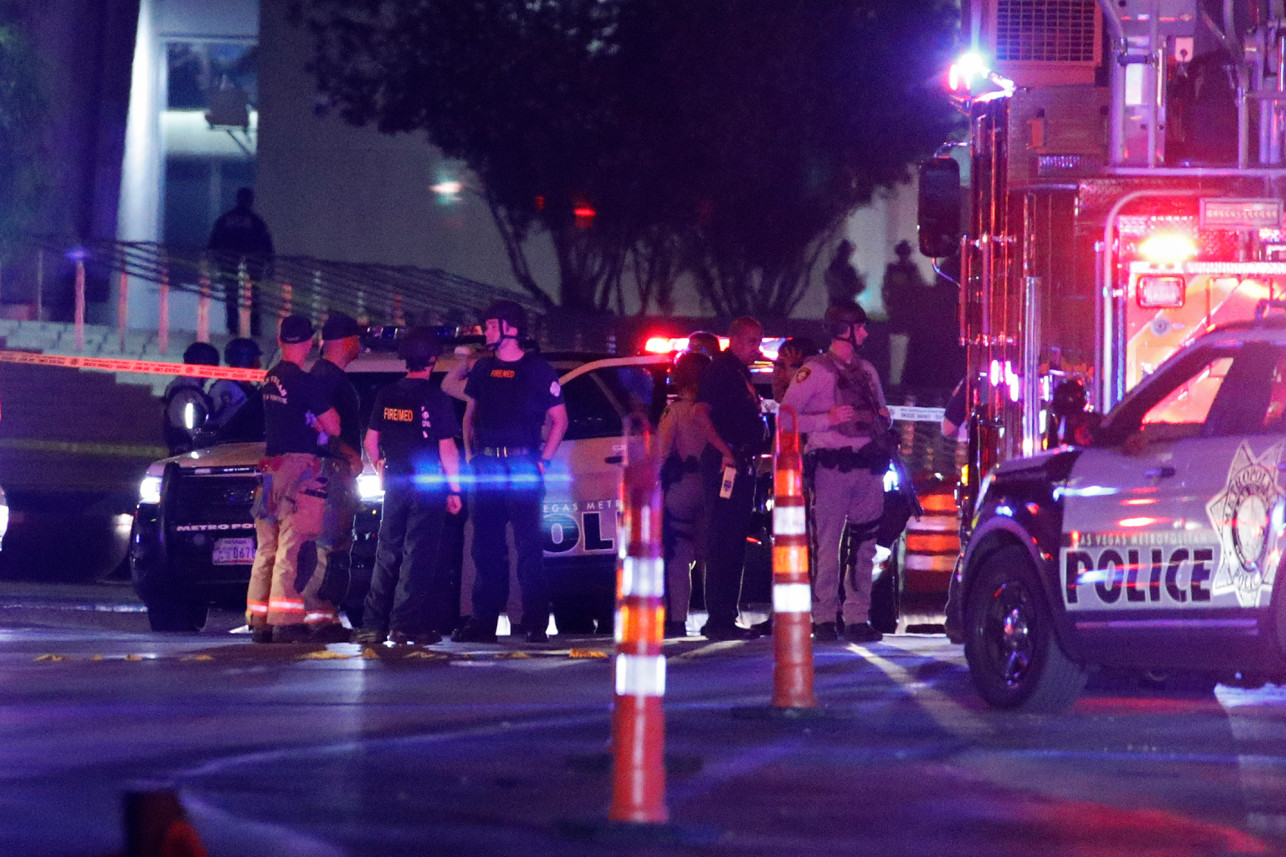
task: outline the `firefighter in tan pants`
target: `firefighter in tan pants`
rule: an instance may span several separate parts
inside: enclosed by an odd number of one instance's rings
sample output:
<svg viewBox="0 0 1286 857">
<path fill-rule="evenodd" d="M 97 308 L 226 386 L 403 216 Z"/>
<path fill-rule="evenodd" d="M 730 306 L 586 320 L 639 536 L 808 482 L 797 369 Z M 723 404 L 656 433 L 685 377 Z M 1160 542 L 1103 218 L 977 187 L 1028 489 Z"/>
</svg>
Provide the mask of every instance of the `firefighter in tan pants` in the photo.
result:
<svg viewBox="0 0 1286 857">
<path fill-rule="evenodd" d="M 247 593 L 247 618 L 254 642 L 304 642 L 314 637 L 313 629 L 332 629 L 338 622 L 335 606 L 318 597 L 322 575 L 317 573 L 317 538 L 321 532 L 328 485 L 322 470 L 321 446 L 339 435 L 339 416 L 302 365 L 311 350 L 313 329 L 309 319 L 292 315 L 282 321 L 279 336 L 282 360 L 267 372 L 263 388 L 266 445 L 262 483 L 254 508 L 257 548 Z"/>
</svg>

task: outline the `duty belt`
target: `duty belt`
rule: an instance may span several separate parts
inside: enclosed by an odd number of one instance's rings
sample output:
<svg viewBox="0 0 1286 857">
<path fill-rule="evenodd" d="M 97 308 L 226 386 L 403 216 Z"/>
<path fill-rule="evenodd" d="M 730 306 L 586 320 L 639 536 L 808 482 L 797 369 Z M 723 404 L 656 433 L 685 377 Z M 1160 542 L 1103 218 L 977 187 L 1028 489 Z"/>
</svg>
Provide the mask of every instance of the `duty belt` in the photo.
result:
<svg viewBox="0 0 1286 857">
<path fill-rule="evenodd" d="M 501 446 L 499 447 L 482 447 L 479 451 L 479 455 L 486 457 L 493 457 L 500 458 L 532 456 L 536 454 L 536 450 L 525 447 Z"/>
<path fill-rule="evenodd" d="M 888 467 L 888 458 L 876 450 L 874 444 L 866 444 L 858 450 L 851 447 L 835 448 L 822 448 L 810 451 L 805 456 L 806 464 L 811 464 L 815 467 L 832 468 L 845 472 L 857 469 L 865 469 L 875 472 L 882 472 Z"/>
</svg>

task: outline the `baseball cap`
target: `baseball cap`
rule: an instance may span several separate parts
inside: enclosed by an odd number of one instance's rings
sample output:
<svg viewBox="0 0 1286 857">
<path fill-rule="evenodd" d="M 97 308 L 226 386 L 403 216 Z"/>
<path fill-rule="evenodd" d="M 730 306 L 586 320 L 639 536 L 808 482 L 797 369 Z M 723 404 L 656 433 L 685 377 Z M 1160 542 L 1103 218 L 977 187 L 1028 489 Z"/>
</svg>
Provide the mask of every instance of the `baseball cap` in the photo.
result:
<svg viewBox="0 0 1286 857">
<path fill-rule="evenodd" d="M 308 341 L 312 338 L 314 331 L 311 321 L 307 317 L 299 315 L 291 315 L 281 321 L 279 338 L 281 342 L 289 344 L 296 344 Z"/>
<path fill-rule="evenodd" d="M 360 329 L 356 320 L 347 314 L 341 313 L 332 313 L 327 319 L 322 328 L 322 341 L 331 341 L 360 335 Z"/>
</svg>

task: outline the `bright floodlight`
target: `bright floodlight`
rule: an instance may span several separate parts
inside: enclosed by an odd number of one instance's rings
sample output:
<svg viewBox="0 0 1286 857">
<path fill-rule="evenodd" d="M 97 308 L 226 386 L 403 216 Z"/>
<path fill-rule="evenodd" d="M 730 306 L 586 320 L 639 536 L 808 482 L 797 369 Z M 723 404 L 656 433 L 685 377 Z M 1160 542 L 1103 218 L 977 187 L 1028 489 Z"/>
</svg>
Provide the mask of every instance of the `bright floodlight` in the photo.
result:
<svg viewBox="0 0 1286 857">
<path fill-rule="evenodd" d="M 952 90 L 971 89 L 974 82 L 989 76 L 990 70 L 985 58 L 981 53 L 970 51 L 960 56 L 950 69 L 950 86 Z"/>
<path fill-rule="evenodd" d="M 459 195 L 463 188 L 463 184 L 459 181 L 453 180 L 446 180 L 430 186 L 431 190 L 438 195 L 446 197 L 453 197 Z"/>
</svg>

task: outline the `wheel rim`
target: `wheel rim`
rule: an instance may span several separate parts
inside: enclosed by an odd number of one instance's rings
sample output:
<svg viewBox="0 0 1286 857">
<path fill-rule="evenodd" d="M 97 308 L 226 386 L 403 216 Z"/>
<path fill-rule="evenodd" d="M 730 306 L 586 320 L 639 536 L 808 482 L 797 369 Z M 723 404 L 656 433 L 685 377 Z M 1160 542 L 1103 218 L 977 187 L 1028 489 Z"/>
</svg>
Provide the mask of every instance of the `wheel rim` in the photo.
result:
<svg viewBox="0 0 1286 857">
<path fill-rule="evenodd" d="M 998 587 L 991 597 L 984 621 L 983 630 L 986 650 L 998 676 L 1007 687 L 1016 687 L 1022 684 L 1031 669 L 1035 654 L 1032 626 L 1035 611 L 1029 594 L 1021 584 L 1010 581 Z"/>
</svg>

